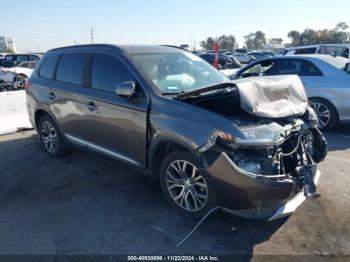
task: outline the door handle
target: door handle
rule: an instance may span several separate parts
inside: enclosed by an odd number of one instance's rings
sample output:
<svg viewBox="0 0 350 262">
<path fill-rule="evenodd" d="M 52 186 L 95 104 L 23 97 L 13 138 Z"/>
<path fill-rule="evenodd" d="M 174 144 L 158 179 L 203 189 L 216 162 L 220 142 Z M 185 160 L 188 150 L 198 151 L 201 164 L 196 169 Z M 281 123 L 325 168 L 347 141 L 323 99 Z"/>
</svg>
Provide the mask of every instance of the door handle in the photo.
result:
<svg viewBox="0 0 350 262">
<path fill-rule="evenodd" d="M 56 98 L 56 95 L 52 92 L 50 93 L 49 94 L 49 99 L 52 100 Z"/>
<path fill-rule="evenodd" d="M 87 108 L 91 111 L 95 111 L 97 108 L 98 107 L 94 104 L 96 103 L 90 102 L 87 104 Z"/>
</svg>

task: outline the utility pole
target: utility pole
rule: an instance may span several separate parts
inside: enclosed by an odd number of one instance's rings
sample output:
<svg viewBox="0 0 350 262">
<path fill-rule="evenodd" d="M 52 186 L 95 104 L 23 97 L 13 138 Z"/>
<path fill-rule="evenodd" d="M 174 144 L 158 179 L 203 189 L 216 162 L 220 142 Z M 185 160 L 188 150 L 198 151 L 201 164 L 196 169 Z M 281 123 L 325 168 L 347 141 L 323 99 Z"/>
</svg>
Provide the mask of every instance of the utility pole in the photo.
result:
<svg viewBox="0 0 350 262">
<path fill-rule="evenodd" d="M 94 42 L 94 32 L 92 26 L 90 29 L 90 39 L 92 45 Z"/>
</svg>

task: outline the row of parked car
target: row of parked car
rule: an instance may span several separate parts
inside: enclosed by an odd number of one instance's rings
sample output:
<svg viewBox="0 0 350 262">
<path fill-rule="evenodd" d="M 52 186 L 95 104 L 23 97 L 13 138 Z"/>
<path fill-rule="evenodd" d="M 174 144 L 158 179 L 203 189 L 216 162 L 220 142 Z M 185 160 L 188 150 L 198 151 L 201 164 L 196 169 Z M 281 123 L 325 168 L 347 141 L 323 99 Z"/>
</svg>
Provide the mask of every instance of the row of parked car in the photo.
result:
<svg viewBox="0 0 350 262">
<path fill-rule="evenodd" d="M 301 78 L 310 101 L 318 116 L 320 128 L 324 130 L 328 130 L 334 128 L 338 122 L 350 122 L 350 76 L 349 59 L 344 57 L 349 56 L 349 47 L 345 45 L 317 45 L 292 48 L 287 50 L 271 51 L 254 51 L 246 49 L 224 50 L 219 51 L 218 61 L 221 71 L 232 80 L 253 77 L 284 75 L 297 75 Z M 42 54 L 0 54 L 0 91 L 7 91 L 20 89 L 24 89 L 24 80 L 30 77 Z M 192 51 L 197 55 L 210 64 L 214 63 L 215 54 L 213 50 L 207 51 Z"/>
<path fill-rule="evenodd" d="M 294 55 L 317 54 L 321 54 L 334 56 L 338 56 L 346 58 L 350 58 L 350 44 L 322 44 L 318 45 L 301 46 L 285 49 L 280 49 L 276 51 L 266 50 L 261 50 L 261 51 L 242 48 L 232 49 L 223 49 L 219 50 L 219 55 L 218 59 L 220 69 L 236 69 L 242 67 L 242 65 L 248 64 L 254 61 L 270 57 L 280 56 L 285 55 Z M 202 51 L 193 51 L 193 53 L 199 56 L 208 62 L 213 64 L 215 55 L 213 50 L 209 50 L 205 51 L 201 50 Z"/>
<path fill-rule="evenodd" d="M 248 64 L 259 59 L 267 57 L 279 56 L 283 54 L 273 51 L 262 51 L 250 50 L 242 48 L 243 49 L 235 49 L 231 50 L 223 49 L 219 51 L 218 62 L 220 69 L 234 69 L 241 68 L 243 64 Z M 193 53 L 197 55 L 206 61 L 212 64 L 214 63 L 215 55 L 213 49 L 208 51 L 193 51 Z"/>
<path fill-rule="evenodd" d="M 340 122 L 350 122 L 350 77 L 349 56 L 350 44 L 322 44 L 296 47 L 275 51 L 254 51 L 246 49 L 224 50 L 219 50 L 219 69 L 232 80 L 244 78 L 255 77 L 285 75 L 298 75 L 302 80 L 311 104 L 314 108 L 318 116 L 319 122 L 319 127 L 323 130 L 328 130 L 332 129 Z M 215 56 L 212 49 L 208 51 L 195 51 L 193 52 L 208 62 L 213 64 Z"/>
<path fill-rule="evenodd" d="M 41 54 L 0 54 L 0 91 L 10 91 L 18 89 L 23 89 L 25 80 L 30 77 L 38 61 L 40 60 Z"/>
</svg>

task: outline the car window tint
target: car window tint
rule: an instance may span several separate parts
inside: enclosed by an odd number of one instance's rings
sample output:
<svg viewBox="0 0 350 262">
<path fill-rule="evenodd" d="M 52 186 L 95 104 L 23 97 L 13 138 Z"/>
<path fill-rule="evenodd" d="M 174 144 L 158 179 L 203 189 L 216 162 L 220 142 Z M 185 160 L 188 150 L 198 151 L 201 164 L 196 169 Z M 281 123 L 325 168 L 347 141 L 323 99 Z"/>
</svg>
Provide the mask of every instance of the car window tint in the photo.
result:
<svg viewBox="0 0 350 262">
<path fill-rule="evenodd" d="M 52 79 L 54 75 L 54 73 L 58 59 L 58 56 L 50 56 L 46 58 L 41 67 L 39 73 L 40 76 L 45 78 Z"/>
<path fill-rule="evenodd" d="M 321 76 L 322 74 L 320 70 L 312 63 L 308 61 L 304 60 L 292 59 L 283 59 L 279 60 L 275 67 L 271 69 L 270 75 L 290 75 L 309 76 Z"/>
<path fill-rule="evenodd" d="M 41 59 L 37 56 L 31 55 L 33 56 L 27 56 L 25 61 L 38 61 Z"/>
<path fill-rule="evenodd" d="M 271 60 L 266 60 L 254 65 L 243 72 L 242 73 L 240 76 L 240 78 L 242 78 L 258 76 L 273 75 L 272 73 L 271 75 L 271 69 L 275 67 L 275 62 Z"/>
<path fill-rule="evenodd" d="M 82 85 L 83 66 L 84 64 L 84 54 L 68 54 L 66 55 L 62 55 L 58 66 L 56 79 L 60 81 L 61 81 L 78 85 Z"/>
<path fill-rule="evenodd" d="M 317 48 L 315 47 L 313 48 L 309 48 L 297 49 L 295 53 L 296 54 L 315 54 L 317 50 Z"/>
<path fill-rule="evenodd" d="M 325 54 L 327 54 L 337 56 L 344 56 L 345 50 L 343 47 L 331 46 L 327 46 L 325 47 L 326 51 Z"/>
<path fill-rule="evenodd" d="M 115 92 L 117 86 L 124 82 L 129 81 L 134 81 L 134 79 L 129 71 L 123 63 L 119 60 L 111 56 L 102 54 L 95 54 L 92 59 L 91 72 L 91 86 L 92 88 L 110 92 Z"/>
<path fill-rule="evenodd" d="M 302 66 L 299 73 L 299 76 L 323 76 L 323 75 L 319 68 L 311 62 L 305 60 L 303 61 L 302 62 Z"/>
<path fill-rule="evenodd" d="M 9 55 L 5 57 L 5 59 L 4 66 L 7 67 L 12 67 L 13 65 L 14 60 L 15 56 L 11 55 Z"/>
<path fill-rule="evenodd" d="M 278 67 L 275 68 L 274 73 L 274 74 L 279 75 L 291 75 L 296 74 L 298 75 L 300 71 L 302 63 L 298 60 L 287 59 L 285 60 L 280 60 L 278 64 Z"/>
</svg>

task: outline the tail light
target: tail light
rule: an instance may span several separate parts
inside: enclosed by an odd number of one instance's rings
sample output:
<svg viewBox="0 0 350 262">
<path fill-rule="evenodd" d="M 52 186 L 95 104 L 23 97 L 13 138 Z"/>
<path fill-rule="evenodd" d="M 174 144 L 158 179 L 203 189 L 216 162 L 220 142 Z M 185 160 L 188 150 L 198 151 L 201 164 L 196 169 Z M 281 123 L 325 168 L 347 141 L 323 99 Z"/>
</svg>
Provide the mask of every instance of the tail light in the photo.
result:
<svg viewBox="0 0 350 262">
<path fill-rule="evenodd" d="M 25 80 L 25 83 L 24 88 L 26 92 L 28 92 L 31 86 L 31 82 L 29 80 Z"/>
</svg>

